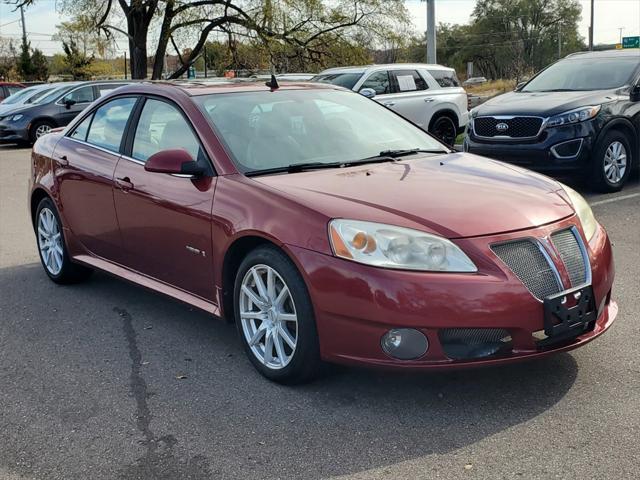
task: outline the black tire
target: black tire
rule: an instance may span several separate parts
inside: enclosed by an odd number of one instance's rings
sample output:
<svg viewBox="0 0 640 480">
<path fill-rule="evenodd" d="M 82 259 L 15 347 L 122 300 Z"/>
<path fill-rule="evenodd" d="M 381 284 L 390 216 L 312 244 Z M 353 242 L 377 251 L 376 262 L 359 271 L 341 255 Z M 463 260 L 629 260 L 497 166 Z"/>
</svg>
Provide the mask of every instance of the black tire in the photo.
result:
<svg viewBox="0 0 640 480">
<path fill-rule="evenodd" d="M 588 179 L 591 187 L 598 191 L 606 193 L 616 192 L 622 189 L 630 174 L 635 160 L 631 146 L 630 140 L 623 132 L 616 130 L 609 130 L 597 143 L 592 153 L 590 170 Z M 605 161 L 608 149 L 616 143 L 622 144 L 626 152 L 626 168 L 624 173 L 618 181 L 611 181 L 607 176 L 605 172 Z"/>
<path fill-rule="evenodd" d="M 42 127 L 47 127 L 52 130 L 55 126 L 51 121 L 43 120 L 38 120 L 32 124 L 29 130 L 29 140 L 31 144 L 34 144 L 38 138 L 38 129 Z"/>
<path fill-rule="evenodd" d="M 322 363 L 320 359 L 318 338 L 313 307 L 305 282 L 295 265 L 284 252 L 273 246 L 265 245 L 257 248 L 249 253 L 241 264 L 236 275 L 234 290 L 234 316 L 239 336 L 249 360 L 261 374 L 270 380 L 284 384 L 295 384 L 310 381 L 320 373 Z M 264 364 L 253 352 L 243 330 L 240 314 L 240 294 L 243 280 L 251 268 L 257 265 L 265 265 L 273 269 L 281 278 L 288 288 L 294 303 L 297 320 L 297 342 L 289 363 L 278 369 L 271 368 Z"/>
<path fill-rule="evenodd" d="M 444 114 L 436 114 L 430 122 L 429 132 L 434 136 L 449 146 L 454 146 L 458 133 L 458 126 L 456 121 L 450 115 Z"/>
<path fill-rule="evenodd" d="M 41 262 L 45 272 L 52 281 L 59 284 L 66 284 L 77 283 L 86 279 L 91 275 L 92 270 L 84 266 L 72 262 L 68 254 L 61 221 L 59 215 L 55 206 L 50 198 L 43 198 L 40 202 L 36 210 L 36 215 L 34 221 L 34 226 L 38 251 Z M 47 266 L 40 243 L 39 225 L 41 214 L 46 209 L 52 213 L 59 229 L 61 243 L 60 246 L 62 250 L 62 264 L 59 271 L 53 271 Z"/>
</svg>

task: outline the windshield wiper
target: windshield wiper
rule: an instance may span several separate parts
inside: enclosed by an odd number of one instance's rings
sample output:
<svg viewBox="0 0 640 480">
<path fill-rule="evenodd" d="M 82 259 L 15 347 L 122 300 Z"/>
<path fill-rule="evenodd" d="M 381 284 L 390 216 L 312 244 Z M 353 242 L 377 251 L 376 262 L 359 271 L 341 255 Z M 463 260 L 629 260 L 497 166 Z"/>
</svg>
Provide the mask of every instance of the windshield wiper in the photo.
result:
<svg viewBox="0 0 640 480">
<path fill-rule="evenodd" d="M 420 153 L 429 153 L 434 154 L 445 153 L 451 153 L 450 150 L 438 149 L 433 149 L 433 150 L 414 148 L 416 149 L 407 149 L 387 150 L 380 152 L 379 157 L 389 157 L 396 158 L 415 154 Z M 371 158 L 376 158 L 375 156 Z"/>
<path fill-rule="evenodd" d="M 265 175 L 279 173 L 296 173 L 306 171 L 319 169 L 340 168 L 348 167 L 363 164 L 376 163 L 391 162 L 395 161 L 395 158 L 386 155 L 384 156 L 377 156 L 359 160 L 340 162 L 331 162 L 327 163 L 319 162 L 297 163 L 286 166 L 251 171 L 245 172 L 245 175 L 250 177 L 253 176 Z"/>
</svg>

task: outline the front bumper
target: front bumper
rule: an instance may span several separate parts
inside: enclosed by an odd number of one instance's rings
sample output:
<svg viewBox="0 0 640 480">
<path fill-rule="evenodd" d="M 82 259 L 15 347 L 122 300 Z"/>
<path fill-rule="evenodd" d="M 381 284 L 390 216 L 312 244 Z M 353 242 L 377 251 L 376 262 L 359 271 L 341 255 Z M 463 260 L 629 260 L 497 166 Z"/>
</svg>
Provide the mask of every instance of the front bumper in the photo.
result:
<svg viewBox="0 0 640 480">
<path fill-rule="evenodd" d="M 599 310 L 593 330 L 550 346 L 540 344 L 533 334 L 544 329 L 544 303 L 535 298 L 515 275 L 494 255 L 489 246 L 494 243 L 525 237 L 547 238 L 551 233 L 575 224 L 577 220 L 573 217 L 551 225 L 521 232 L 455 241 L 474 261 L 480 270 L 475 274 L 459 274 L 414 272 L 374 268 L 292 246 L 288 246 L 305 277 L 315 309 L 322 358 L 329 362 L 415 369 L 457 368 L 502 363 L 539 357 L 576 348 L 596 338 L 610 327 L 617 314 L 617 304 L 610 299 L 614 270 L 611 248 L 606 232 L 600 228 L 587 247 L 591 265 L 594 298 Z M 512 341 L 508 350 L 477 359 L 456 360 L 447 356 L 438 336 L 441 329 L 480 328 L 503 329 L 509 332 Z M 428 338 L 429 348 L 424 356 L 416 360 L 397 360 L 385 354 L 381 347 L 381 338 L 393 328 L 411 328 L 419 330 Z"/>
<path fill-rule="evenodd" d="M 20 122 L 4 122 L 4 121 L 0 123 L 0 143 L 6 143 L 25 142 L 29 140 L 29 136 L 28 129 L 29 125 L 25 123 Z"/>
<path fill-rule="evenodd" d="M 535 140 L 501 140 L 478 138 L 471 129 L 468 129 L 464 142 L 465 150 L 475 154 L 511 163 L 538 171 L 560 173 L 565 172 L 569 173 L 585 169 L 589 163 L 597 134 L 597 127 L 595 121 L 586 121 L 578 124 L 554 128 L 544 129 Z M 575 146 L 580 148 L 571 148 L 567 155 L 558 154 L 558 149 L 572 141 L 576 141 Z"/>
</svg>

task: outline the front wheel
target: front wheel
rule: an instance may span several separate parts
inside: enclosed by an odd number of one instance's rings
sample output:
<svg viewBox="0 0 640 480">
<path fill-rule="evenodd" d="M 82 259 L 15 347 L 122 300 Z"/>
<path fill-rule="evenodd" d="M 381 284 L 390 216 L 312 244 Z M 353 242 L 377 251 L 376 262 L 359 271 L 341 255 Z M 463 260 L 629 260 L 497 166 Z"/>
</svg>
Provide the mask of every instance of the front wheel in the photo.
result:
<svg viewBox="0 0 640 480">
<path fill-rule="evenodd" d="M 50 121 L 44 121 L 40 120 L 42 121 L 37 121 L 33 123 L 29 131 L 29 139 L 32 144 L 36 142 L 39 138 L 51 132 L 52 129 L 56 127 Z"/>
<path fill-rule="evenodd" d="M 36 211 L 35 227 L 40 258 L 45 271 L 52 281 L 62 284 L 73 283 L 84 280 L 91 274 L 91 270 L 83 266 L 71 262 L 65 246 L 62 227 L 57 211 L 52 201 L 47 197 L 40 201 Z"/>
<path fill-rule="evenodd" d="M 318 340 L 313 309 L 310 298 L 303 279 L 296 267 L 284 253 L 275 247 L 263 246 L 251 251 L 242 263 L 236 275 L 234 292 L 235 318 L 239 334 L 245 350 L 254 367 L 264 376 L 276 382 L 289 384 L 305 382 L 316 376 L 321 365 Z"/>
<path fill-rule="evenodd" d="M 601 192 L 615 192 L 621 190 L 626 182 L 631 171 L 632 151 L 629 140 L 621 131 L 612 130 L 605 134 L 603 138 L 597 143 L 592 156 L 591 165 L 590 180 L 592 187 Z"/>
</svg>

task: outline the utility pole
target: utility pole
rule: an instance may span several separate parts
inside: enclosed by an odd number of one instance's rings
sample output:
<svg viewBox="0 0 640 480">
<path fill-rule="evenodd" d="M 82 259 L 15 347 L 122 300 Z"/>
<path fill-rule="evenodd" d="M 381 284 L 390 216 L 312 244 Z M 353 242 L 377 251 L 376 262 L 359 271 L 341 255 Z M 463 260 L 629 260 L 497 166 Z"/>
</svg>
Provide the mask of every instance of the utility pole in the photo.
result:
<svg viewBox="0 0 640 480">
<path fill-rule="evenodd" d="M 427 33 L 426 37 L 427 43 L 427 63 L 432 64 L 437 63 L 436 48 L 436 32 L 435 9 L 435 0 L 426 0 L 427 4 Z"/>
<path fill-rule="evenodd" d="M 24 45 L 26 46 L 27 44 L 27 37 L 25 21 L 24 13 L 24 9 L 23 5 L 20 5 L 21 22 L 22 26 L 22 40 Z"/>
<path fill-rule="evenodd" d="M 562 56 L 562 26 L 559 22 L 558 27 L 558 58 L 559 60 Z"/>
<path fill-rule="evenodd" d="M 124 51 L 124 78 L 126 81 L 127 77 L 127 53 L 128 52 Z"/>
<path fill-rule="evenodd" d="M 204 66 L 204 77 L 207 78 L 208 78 L 207 62 L 207 51 L 206 42 L 203 48 Z"/>
<path fill-rule="evenodd" d="M 593 51 L 594 43 L 594 4 L 595 0 L 591 0 L 590 12 L 591 16 L 589 31 L 589 51 Z"/>
<path fill-rule="evenodd" d="M 623 40 L 623 33 L 624 27 L 620 27 L 619 29 L 620 33 L 620 42 L 618 43 L 622 44 Z"/>
</svg>

